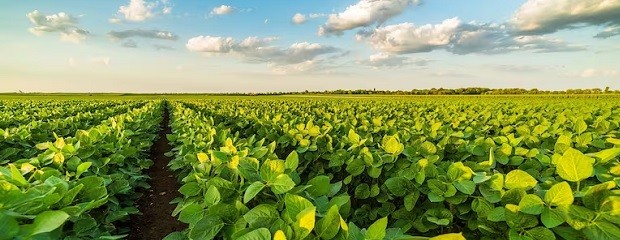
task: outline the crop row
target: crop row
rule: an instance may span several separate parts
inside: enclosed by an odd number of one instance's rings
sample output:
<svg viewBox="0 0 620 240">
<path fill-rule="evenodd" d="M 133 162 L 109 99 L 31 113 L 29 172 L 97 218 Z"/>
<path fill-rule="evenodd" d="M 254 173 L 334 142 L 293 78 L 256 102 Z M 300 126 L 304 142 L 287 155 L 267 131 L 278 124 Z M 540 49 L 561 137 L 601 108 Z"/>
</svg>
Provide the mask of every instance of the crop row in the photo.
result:
<svg viewBox="0 0 620 240">
<path fill-rule="evenodd" d="M 194 240 L 218 236 L 230 239 L 255 237 L 299 239 L 304 237 L 330 239 L 408 239 L 407 235 L 435 236 L 446 233 L 461 233 L 469 239 L 620 239 L 620 161 L 619 107 L 613 101 L 594 104 L 574 102 L 523 102 L 519 103 L 458 101 L 421 102 L 405 101 L 298 100 L 219 100 L 173 103 L 172 122 L 175 159 L 170 166 L 180 171 L 183 199 L 178 201 L 177 213 L 180 220 L 191 225 L 185 234 Z"/>
<path fill-rule="evenodd" d="M 162 116 L 163 106 L 161 102 L 149 102 L 140 107 L 110 118 L 90 128 L 78 130 L 73 137 L 58 137 L 53 141 L 36 144 L 36 154 L 33 158 L 19 159 L 0 165 L 0 235 L 0 239 L 123 239 L 127 230 L 115 225 L 118 221 L 127 219 L 130 214 L 138 213 L 133 201 L 138 197 L 135 190 L 139 187 L 148 187 L 145 181 L 147 177 L 141 172 L 152 165 L 152 161 L 147 159 L 146 153 L 154 141 Z"/>
<path fill-rule="evenodd" d="M 71 136 L 81 129 L 87 129 L 93 126 L 100 124 L 101 122 L 117 115 L 123 114 L 132 109 L 144 106 L 145 102 L 130 102 L 130 103 L 118 105 L 110 108 L 104 105 L 91 111 L 83 112 L 64 118 L 49 120 L 42 120 L 30 122 L 30 123 L 7 129 L 0 129 L 0 164 L 4 164 L 12 159 L 19 159 L 32 157 L 38 152 L 34 147 L 37 143 L 56 140 L 54 139 L 58 137 Z"/>
<path fill-rule="evenodd" d="M 128 102 L 114 101 L 80 101 L 76 100 L 74 101 L 16 101 L 4 106 L 4 108 L 0 108 L 0 129 L 3 129 L 20 125 L 27 124 L 33 121 L 39 121 L 43 120 L 47 121 L 59 118 L 65 118 L 81 112 L 87 112 L 99 109 L 108 108 L 125 104 Z"/>
</svg>

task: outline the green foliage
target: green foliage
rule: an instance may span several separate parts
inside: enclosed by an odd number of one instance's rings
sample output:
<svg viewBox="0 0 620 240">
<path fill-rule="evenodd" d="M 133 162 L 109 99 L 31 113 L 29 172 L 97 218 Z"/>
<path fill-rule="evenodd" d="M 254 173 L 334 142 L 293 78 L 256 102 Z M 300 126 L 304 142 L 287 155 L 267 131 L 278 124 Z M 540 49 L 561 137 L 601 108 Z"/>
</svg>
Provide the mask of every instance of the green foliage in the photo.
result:
<svg viewBox="0 0 620 240">
<path fill-rule="evenodd" d="M 620 208 L 618 135 L 620 116 L 615 103 L 601 102 L 515 100 L 511 102 L 499 99 L 481 101 L 469 99 L 425 100 L 383 100 L 283 99 L 227 99 L 171 102 L 174 152 L 175 159 L 169 165 L 180 172 L 183 184 L 198 183 L 203 193 L 214 185 L 222 198 L 215 205 L 195 196 L 186 195 L 178 203 L 178 210 L 191 206 L 200 217 L 216 216 L 217 235 L 192 236 L 197 223 L 190 222 L 188 237 L 195 239 L 234 239 L 248 235 L 254 238 L 297 239 L 557 239 L 573 237 L 580 239 L 615 239 L 619 226 Z"/>
</svg>

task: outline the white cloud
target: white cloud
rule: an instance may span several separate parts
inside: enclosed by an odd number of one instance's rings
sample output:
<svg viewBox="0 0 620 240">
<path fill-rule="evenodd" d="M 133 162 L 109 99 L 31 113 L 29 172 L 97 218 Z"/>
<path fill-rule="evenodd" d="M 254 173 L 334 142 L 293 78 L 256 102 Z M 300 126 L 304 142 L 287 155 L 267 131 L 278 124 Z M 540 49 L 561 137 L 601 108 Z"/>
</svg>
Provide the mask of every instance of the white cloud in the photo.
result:
<svg viewBox="0 0 620 240">
<path fill-rule="evenodd" d="M 400 14 L 412 3 L 417 4 L 419 0 L 360 0 L 359 2 L 346 8 L 346 10 L 340 13 L 334 14 L 330 14 L 326 23 L 319 28 L 319 35 L 341 35 L 344 31 L 354 29 L 360 27 L 365 27 L 375 24 L 380 25 L 389 19 Z"/>
<path fill-rule="evenodd" d="M 416 26 L 411 23 L 403 23 L 395 25 L 391 25 L 375 29 L 369 32 L 362 32 L 357 35 L 358 40 L 363 40 L 368 41 L 374 48 L 384 52 L 395 53 L 427 52 L 448 45 L 460 26 L 462 22 L 457 18 L 452 18 L 443 21 L 442 23 L 434 25 L 429 24 L 420 26 Z"/>
<path fill-rule="evenodd" d="M 379 53 L 370 56 L 369 59 L 357 62 L 360 64 L 370 66 L 375 69 L 384 68 L 395 68 L 402 67 L 408 65 L 426 66 L 430 61 L 426 59 L 414 59 L 407 57 L 390 54 L 384 53 Z"/>
<path fill-rule="evenodd" d="M 199 52 L 221 54 L 231 54 L 242 58 L 245 62 L 252 63 L 267 63 L 272 69 L 280 71 L 284 69 L 288 71 L 299 70 L 301 71 L 316 68 L 311 66 L 315 66 L 322 61 L 319 57 L 330 54 L 339 52 L 340 50 L 336 48 L 315 43 L 302 42 L 293 44 L 284 48 L 271 45 L 278 38 L 267 38 L 249 37 L 241 41 L 237 41 L 229 37 L 199 36 L 190 39 L 186 45 L 187 49 L 194 52 Z"/>
<path fill-rule="evenodd" d="M 118 14 L 122 16 L 126 20 L 132 22 L 141 22 L 154 17 L 159 14 L 167 15 L 171 13 L 173 8 L 169 0 L 165 0 L 155 1 L 150 2 L 143 0 L 130 0 L 128 5 L 119 7 Z M 120 18 L 113 18 L 108 21 L 114 23 L 119 23 L 121 22 Z"/>
<path fill-rule="evenodd" d="M 528 0 L 516 11 L 511 20 L 511 24 L 522 34 L 541 34 L 552 33 L 564 29 L 568 29 L 588 25 L 620 24 L 620 1 L 616 0 Z"/>
<path fill-rule="evenodd" d="M 232 48 L 235 43 L 233 38 L 228 37 L 226 38 L 222 37 L 204 36 L 200 36 L 189 39 L 186 45 L 187 49 L 191 51 L 197 52 L 220 53 L 226 53 L 230 52 Z"/>
<path fill-rule="evenodd" d="M 224 15 L 232 13 L 234 11 L 233 7 L 226 5 L 221 5 L 221 6 L 213 8 L 212 12 L 211 10 L 211 15 Z"/>
<path fill-rule="evenodd" d="M 461 55 L 474 53 L 485 54 L 496 54 L 516 51 L 553 52 L 576 51 L 586 50 L 585 46 L 578 46 L 569 44 L 560 39 L 543 36 L 514 36 L 504 25 L 492 24 L 464 23 L 457 18 L 452 18 L 435 25 L 430 24 L 418 26 L 411 23 L 405 23 L 387 26 L 367 31 L 360 31 L 357 36 L 358 40 L 367 42 L 376 49 L 386 53 L 399 54 L 426 52 L 440 49 L 444 49 L 455 54 Z"/>
<path fill-rule="evenodd" d="M 307 21 L 307 17 L 303 14 L 299 13 L 296 13 L 292 18 L 293 23 L 298 24 L 302 24 L 306 22 Z"/>
<path fill-rule="evenodd" d="M 148 4 L 143 0 L 130 0 L 129 5 L 125 6 L 120 6 L 118 12 L 124 16 L 125 20 L 137 22 L 143 21 L 150 18 L 154 17 L 155 13 L 154 15 L 153 11 L 156 5 L 152 4 Z"/>
<path fill-rule="evenodd" d="M 27 14 L 27 17 L 34 26 L 28 30 L 32 33 L 38 36 L 40 36 L 45 34 L 58 32 L 62 41 L 78 43 L 86 39 L 89 34 L 89 32 L 83 29 L 78 26 L 78 20 L 69 14 L 62 12 L 56 14 L 48 15 L 43 14 L 36 9 L 32 12 Z"/>
<path fill-rule="evenodd" d="M 587 68 L 579 74 L 580 77 L 585 78 L 604 77 L 615 77 L 620 76 L 619 72 L 618 70 L 600 69 L 591 68 Z"/>
</svg>

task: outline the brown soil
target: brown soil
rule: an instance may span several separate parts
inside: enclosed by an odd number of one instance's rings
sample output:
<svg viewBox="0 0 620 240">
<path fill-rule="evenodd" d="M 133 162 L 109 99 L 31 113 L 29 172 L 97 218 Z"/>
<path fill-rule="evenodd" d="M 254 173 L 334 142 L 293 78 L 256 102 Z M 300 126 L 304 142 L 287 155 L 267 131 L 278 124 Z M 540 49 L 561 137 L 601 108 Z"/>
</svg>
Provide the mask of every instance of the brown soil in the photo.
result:
<svg viewBox="0 0 620 240">
<path fill-rule="evenodd" d="M 167 107 L 165 108 L 162 124 L 162 128 L 159 133 L 159 138 L 152 147 L 150 154 L 154 164 L 148 171 L 150 178 L 149 183 L 152 188 L 142 191 L 143 195 L 137 202 L 142 215 L 133 215 L 129 224 L 131 230 L 127 239 L 132 240 L 157 240 L 162 239 L 170 233 L 186 229 L 187 225 L 178 221 L 175 217 L 171 216 L 175 206 L 168 203 L 181 194 L 178 191 L 180 185 L 167 165 L 171 159 L 163 154 L 170 151 L 172 147 L 168 143 L 166 134 L 172 133 L 169 124 L 169 116 Z"/>
</svg>

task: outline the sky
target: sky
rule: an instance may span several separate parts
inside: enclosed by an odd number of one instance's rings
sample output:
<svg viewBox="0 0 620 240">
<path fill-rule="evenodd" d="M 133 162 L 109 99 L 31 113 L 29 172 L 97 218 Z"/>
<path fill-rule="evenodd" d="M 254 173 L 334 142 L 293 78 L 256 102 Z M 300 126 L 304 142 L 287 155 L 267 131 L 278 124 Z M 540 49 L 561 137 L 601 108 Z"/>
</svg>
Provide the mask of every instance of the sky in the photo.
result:
<svg viewBox="0 0 620 240">
<path fill-rule="evenodd" d="M 575 88 L 605 88 L 620 89 L 620 0 L 259 0 L 218 1 L 214 0 L 117 0 L 95 1 L 60 0 L 49 1 L 39 0 L 17 1 L 0 0 L 0 92 L 135 92 L 139 93 L 190 92 L 260 92 L 353 89 L 409 90 L 414 89 L 475 87 L 559 90 Z"/>
</svg>

